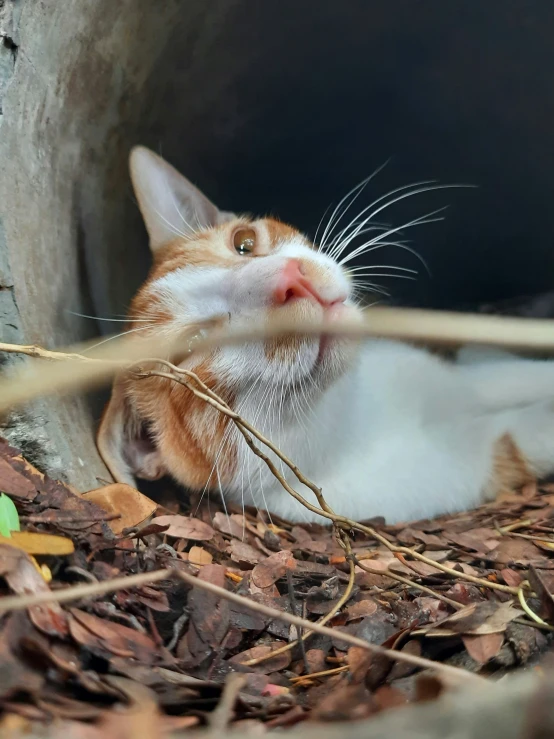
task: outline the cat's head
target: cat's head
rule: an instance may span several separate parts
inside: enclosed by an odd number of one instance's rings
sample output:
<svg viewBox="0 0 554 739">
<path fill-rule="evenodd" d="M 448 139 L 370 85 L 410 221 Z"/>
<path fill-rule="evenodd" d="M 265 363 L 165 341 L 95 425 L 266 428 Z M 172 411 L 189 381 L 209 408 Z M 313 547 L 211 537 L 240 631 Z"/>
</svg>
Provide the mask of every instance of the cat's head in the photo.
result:
<svg viewBox="0 0 554 739">
<path fill-rule="evenodd" d="M 140 147 L 132 151 L 130 161 L 131 176 L 138 203 L 149 235 L 153 259 L 152 271 L 132 302 L 129 318 L 143 335 L 151 331 L 173 335 L 211 319 L 219 319 L 231 328 L 263 327 L 276 316 L 296 320 L 331 321 L 358 316 L 359 310 L 352 299 L 352 283 L 346 271 L 334 260 L 320 251 L 297 230 L 273 218 L 252 218 L 221 211 L 168 163 L 148 149 Z M 285 401 L 287 388 L 301 387 L 312 398 L 347 371 L 355 355 L 354 344 L 337 338 L 289 336 L 219 349 L 208 356 L 189 360 L 187 367 L 201 372 L 215 390 L 230 399 L 246 393 L 253 384 L 280 386 Z M 162 403 L 143 399 L 146 387 L 152 395 L 160 386 L 138 382 L 136 392 L 141 397 L 133 403 L 139 413 L 151 416 Z"/>
</svg>

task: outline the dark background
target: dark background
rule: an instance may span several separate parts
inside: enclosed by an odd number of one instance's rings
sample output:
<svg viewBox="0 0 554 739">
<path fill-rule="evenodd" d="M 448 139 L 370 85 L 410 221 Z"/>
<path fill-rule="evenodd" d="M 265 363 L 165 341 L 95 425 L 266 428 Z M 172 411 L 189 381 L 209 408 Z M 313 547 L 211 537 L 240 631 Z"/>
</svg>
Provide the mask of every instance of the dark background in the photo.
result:
<svg viewBox="0 0 554 739">
<path fill-rule="evenodd" d="M 229 2 L 217 15 L 210 13 L 210 3 L 176 26 L 151 78 L 136 143 L 145 143 L 163 154 L 225 209 L 276 214 L 312 235 L 327 206 L 390 158 L 389 164 L 372 182 L 358 202 L 363 206 L 392 189 L 419 180 L 474 184 L 478 187 L 420 195 L 387 211 L 386 217 L 394 226 L 447 204 L 446 221 L 411 230 L 412 245 L 426 259 L 433 277 L 422 274 L 416 283 L 400 280 L 389 283 L 396 303 L 443 308 L 456 307 L 548 290 L 554 286 L 554 217 L 551 203 L 554 181 L 554 2 L 439 0 L 350 0 L 339 2 L 276 0 Z M 388 263 L 417 267 L 415 259 L 395 249 L 386 255 Z M 370 256 L 381 264 L 386 256 L 376 252 Z"/>
</svg>

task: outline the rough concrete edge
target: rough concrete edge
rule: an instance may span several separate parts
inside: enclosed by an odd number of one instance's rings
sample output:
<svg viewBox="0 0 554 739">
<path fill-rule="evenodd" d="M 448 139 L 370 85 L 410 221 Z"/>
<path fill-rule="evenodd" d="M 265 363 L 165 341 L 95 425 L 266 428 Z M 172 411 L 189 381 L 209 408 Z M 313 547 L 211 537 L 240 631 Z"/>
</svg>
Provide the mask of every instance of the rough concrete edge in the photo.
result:
<svg viewBox="0 0 554 739">
<path fill-rule="evenodd" d="M 25 456 L 41 471 L 47 471 L 59 479 L 66 479 L 61 458 L 56 452 L 52 443 L 47 410 L 43 402 L 38 401 L 27 408 L 11 413 L 9 417 L 0 420 L 0 432 L 13 445 L 22 450 Z M 25 0 L 0 0 L 0 137 L 2 133 L 3 111 L 3 98 L 11 83 L 15 72 L 19 50 L 19 20 Z M 24 343 L 21 318 L 10 268 L 7 244 L 1 217 L 0 219 L 0 336 L 3 341 L 9 343 Z M 0 359 L 0 370 L 10 372 L 20 366 L 27 360 L 22 355 L 3 355 Z"/>
</svg>

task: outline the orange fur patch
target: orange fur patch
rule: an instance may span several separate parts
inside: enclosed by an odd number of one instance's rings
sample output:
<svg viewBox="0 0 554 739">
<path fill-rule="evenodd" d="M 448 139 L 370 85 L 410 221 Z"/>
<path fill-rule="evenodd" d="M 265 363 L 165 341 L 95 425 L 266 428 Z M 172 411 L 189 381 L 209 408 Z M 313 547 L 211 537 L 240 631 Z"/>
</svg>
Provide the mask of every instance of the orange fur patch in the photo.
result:
<svg viewBox="0 0 554 739">
<path fill-rule="evenodd" d="M 128 381 L 127 393 L 141 418 L 151 423 L 158 447 L 169 471 L 183 484 L 194 489 L 199 489 L 208 484 L 210 488 L 217 487 L 218 478 L 214 466 L 221 444 L 229 423 L 229 419 L 179 383 L 164 378 L 153 377 L 145 379 Z M 210 370 L 209 359 L 191 369 L 202 381 L 230 405 L 234 399 L 231 392 L 216 381 Z M 236 466 L 236 448 L 232 442 L 225 442 L 226 446 L 218 460 L 219 479 L 223 485 L 233 477 Z"/>
<path fill-rule="evenodd" d="M 299 234 L 298 230 L 274 218 L 267 218 L 262 221 L 267 231 L 268 239 L 271 250 L 281 243 L 280 242 L 294 238 L 298 238 Z M 306 244 L 310 243 L 306 239 Z"/>
</svg>

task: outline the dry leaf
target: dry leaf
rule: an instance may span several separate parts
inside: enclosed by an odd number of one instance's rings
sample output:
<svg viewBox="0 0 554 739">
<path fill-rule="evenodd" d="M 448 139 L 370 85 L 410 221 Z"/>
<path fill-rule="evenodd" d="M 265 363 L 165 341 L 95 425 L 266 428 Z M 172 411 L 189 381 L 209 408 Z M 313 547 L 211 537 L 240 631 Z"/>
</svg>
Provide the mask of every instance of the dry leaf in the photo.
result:
<svg viewBox="0 0 554 739">
<path fill-rule="evenodd" d="M 119 514 L 120 518 L 109 521 L 108 524 L 114 533 L 120 535 L 124 529 L 137 527 L 148 519 L 156 510 L 157 504 L 134 488 L 126 484 L 120 483 L 115 483 L 85 493 L 81 496 L 86 500 L 94 503 L 108 513 Z"/>
<path fill-rule="evenodd" d="M 478 635 L 463 635 L 462 640 L 470 656 L 477 662 L 481 664 L 485 664 L 499 653 L 502 647 L 504 640 L 504 633 L 500 632 Z"/>
<path fill-rule="evenodd" d="M 211 564 L 213 560 L 213 555 L 202 547 L 198 546 L 192 546 L 188 553 L 188 561 L 192 564 L 199 566 L 202 566 Z"/>
<path fill-rule="evenodd" d="M 76 608 L 72 608 L 70 612 L 69 628 L 72 637 L 77 643 L 87 647 L 92 652 L 103 656 L 108 652 L 116 656 L 132 658 L 148 665 L 154 664 L 159 661 L 159 655 L 157 647 L 151 638 L 143 633 L 118 623 L 99 618 Z"/>
<path fill-rule="evenodd" d="M 500 574 L 507 585 L 511 587 L 518 587 L 523 582 L 523 578 L 517 571 L 507 568 L 501 570 Z"/>
<path fill-rule="evenodd" d="M 347 621 L 350 621 L 359 618 L 370 616 L 375 613 L 378 607 L 377 603 L 371 599 L 366 599 L 358 602 L 349 607 L 346 612 L 347 616 Z"/>
<path fill-rule="evenodd" d="M 213 526 L 223 533 L 228 534 L 241 540 L 243 539 L 246 526 L 245 520 L 242 516 L 235 514 L 228 516 L 221 512 L 216 512 L 213 518 Z"/>
<path fill-rule="evenodd" d="M 0 536 L 0 544 L 5 544 L 16 548 L 33 555 L 47 555 L 56 556 L 67 555 L 73 553 L 75 549 L 72 540 L 66 537 L 48 534 L 29 532 L 13 532 L 9 538 Z"/>
<path fill-rule="evenodd" d="M 212 539 L 215 533 L 213 528 L 208 524 L 198 519 L 180 515 L 163 515 L 153 519 L 152 524 L 163 526 L 168 526 L 164 533 L 168 536 L 176 538 L 180 538 L 199 541 L 206 541 Z"/>
<path fill-rule="evenodd" d="M 0 575 L 5 578 L 12 590 L 19 595 L 49 593 L 50 589 L 31 557 L 20 549 L 0 543 Z M 63 637 L 67 634 L 67 621 L 65 613 L 59 603 L 51 602 L 33 606 L 29 608 L 29 616 L 36 627 L 47 634 Z"/>
<path fill-rule="evenodd" d="M 229 545 L 228 551 L 232 560 L 240 564 L 256 565 L 264 558 L 261 552 L 250 545 L 236 539 L 232 539 Z"/>
<path fill-rule="evenodd" d="M 503 632 L 511 621 L 523 613 L 515 607 L 511 601 L 500 603 L 493 601 L 484 601 L 486 602 L 473 603 L 463 608 L 427 629 L 428 636 L 449 636 L 458 634 L 481 635 Z"/>
<path fill-rule="evenodd" d="M 286 570 L 295 566 L 295 561 L 291 551 L 283 550 L 273 554 L 262 562 L 254 567 L 251 577 L 253 583 L 260 588 L 266 588 L 271 586 L 278 580 L 285 575 Z"/>
</svg>

